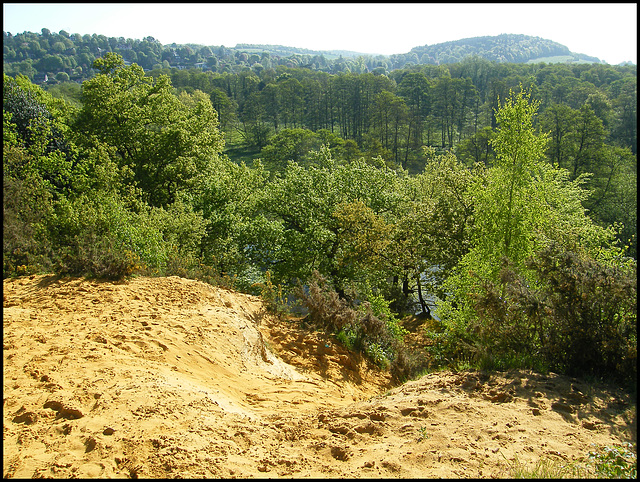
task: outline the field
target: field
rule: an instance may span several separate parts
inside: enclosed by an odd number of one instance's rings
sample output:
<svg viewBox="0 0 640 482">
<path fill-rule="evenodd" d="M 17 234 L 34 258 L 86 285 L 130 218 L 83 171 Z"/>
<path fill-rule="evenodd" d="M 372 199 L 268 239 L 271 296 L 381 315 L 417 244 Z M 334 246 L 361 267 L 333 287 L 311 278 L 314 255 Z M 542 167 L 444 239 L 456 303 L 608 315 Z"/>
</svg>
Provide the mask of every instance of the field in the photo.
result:
<svg viewBox="0 0 640 482">
<path fill-rule="evenodd" d="M 594 61 L 580 60 L 576 59 L 576 57 L 572 55 L 565 56 L 542 57 L 530 60 L 526 62 L 527 64 L 542 63 L 552 64 L 557 63 L 585 64 L 592 64 Z"/>
</svg>

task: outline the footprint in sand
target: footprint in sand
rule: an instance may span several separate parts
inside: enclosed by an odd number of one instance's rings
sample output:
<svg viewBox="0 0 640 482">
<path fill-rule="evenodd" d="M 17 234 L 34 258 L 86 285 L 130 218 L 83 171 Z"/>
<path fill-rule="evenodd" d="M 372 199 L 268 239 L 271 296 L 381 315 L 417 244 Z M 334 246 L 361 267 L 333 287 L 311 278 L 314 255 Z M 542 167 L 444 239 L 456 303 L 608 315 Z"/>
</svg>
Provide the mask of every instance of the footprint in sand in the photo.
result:
<svg viewBox="0 0 640 482">
<path fill-rule="evenodd" d="M 155 343 L 165 352 L 169 350 L 169 348 L 164 344 L 156 340 L 154 340 L 154 344 Z"/>
</svg>

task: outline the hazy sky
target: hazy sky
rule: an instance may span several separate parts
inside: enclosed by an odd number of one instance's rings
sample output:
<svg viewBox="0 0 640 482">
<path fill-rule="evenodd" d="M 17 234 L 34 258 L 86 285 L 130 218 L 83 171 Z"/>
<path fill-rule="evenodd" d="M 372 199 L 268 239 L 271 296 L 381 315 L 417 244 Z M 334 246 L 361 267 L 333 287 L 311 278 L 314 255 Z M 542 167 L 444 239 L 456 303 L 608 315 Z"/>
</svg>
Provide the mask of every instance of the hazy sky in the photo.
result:
<svg viewBox="0 0 640 482">
<path fill-rule="evenodd" d="M 504 33 L 529 35 L 551 40 L 567 46 L 572 52 L 594 56 L 611 64 L 627 61 L 637 62 L 637 3 L 541 3 L 537 4 L 463 3 L 346 3 L 243 3 L 75 4 L 4 4 L 3 8 L 3 31 L 15 34 L 27 31 L 38 32 L 44 27 L 53 32 L 64 30 L 70 33 L 91 34 L 138 39 L 151 35 L 163 44 L 193 44 L 233 47 L 238 43 L 255 43 L 281 45 L 318 50 L 338 49 L 375 54 L 407 53 L 414 47 L 479 36 L 492 36 Z"/>
</svg>

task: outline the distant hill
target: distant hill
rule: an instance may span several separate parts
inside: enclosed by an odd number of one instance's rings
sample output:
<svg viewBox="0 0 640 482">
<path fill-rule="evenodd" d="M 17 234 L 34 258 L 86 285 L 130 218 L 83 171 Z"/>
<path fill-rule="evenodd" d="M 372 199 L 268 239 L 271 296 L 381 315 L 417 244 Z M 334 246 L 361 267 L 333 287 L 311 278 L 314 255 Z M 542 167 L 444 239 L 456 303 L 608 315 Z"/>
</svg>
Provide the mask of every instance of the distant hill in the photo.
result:
<svg viewBox="0 0 640 482">
<path fill-rule="evenodd" d="M 261 44 L 237 44 L 233 49 L 252 53 L 268 53 L 273 56 L 285 57 L 292 55 L 306 55 L 317 56 L 321 55 L 330 60 L 341 57 L 349 58 L 350 57 L 357 57 L 363 55 L 371 55 L 347 50 L 323 50 L 319 51 L 302 48 L 277 45 Z"/>
<path fill-rule="evenodd" d="M 56 34 L 43 27 L 42 33 L 26 32 L 15 34 L 3 31 L 3 70 L 8 75 L 23 74 L 37 84 L 71 81 L 81 82 L 94 75 L 93 61 L 108 52 L 114 52 L 122 56 L 126 64 L 136 63 L 146 71 L 175 68 L 219 72 L 239 72 L 249 68 L 256 72 L 281 66 L 296 68 L 305 68 L 332 73 L 349 72 L 362 73 L 366 72 L 385 73 L 415 65 L 426 64 L 436 65 L 457 63 L 472 55 L 496 63 L 604 63 L 597 58 L 571 52 L 567 47 L 551 40 L 526 35 L 508 34 L 471 38 L 415 47 L 406 53 L 384 55 L 341 50 L 320 51 L 288 46 L 260 44 L 238 44 L 232 48 L 194 44 L 175 44 L 163 45 L 152 37 L 137 39 L 108 37 L 101 34 L 69 34 L 63 30 Z"/>
<path fill-rule="evenodd" d="M 565 62 L 578 62 L 601 63 L 600 59 L 580 54 L 572 53 L 567 47 L 556 42 L 538 37 L 516 34 L 502 34 L 497 36 L 486 36 L 469 38 L 413 48 L 409 53 L 417 55 L 419 64 L 441 64 L 461 62 L 467 56 L 478 56 L 488 60 L 503 63 Z"/>
<path fill-rule="evenodd" d="M 538 37 L 519 34 L 502 34 L 497 36 L 474 37 L 434 44 L 415 47 L 409 52 L 389 55 L 376 55 L 376 58 L 390 58 L 396 63 L 403 66 L 408 62 L 415 64 L 447 64 L 459 62 L 470 56 L 476 56 L 499 63 L 604 63 L 600 58 L 572 52 L 565 46 L 556 42 Z M 328 60 L 332 60 L 342 57 L 346 59 L 364 56 L 369 57 L 373 54 L 342 50 L 318 51 L 301 48 L 277 45 L 253 44 L 239 44 L 233 49 L 250 53 L 265 52 L 277 57 L 285 57 L 293 55 L 300 55 L 323 56 Z"/>
</svg>

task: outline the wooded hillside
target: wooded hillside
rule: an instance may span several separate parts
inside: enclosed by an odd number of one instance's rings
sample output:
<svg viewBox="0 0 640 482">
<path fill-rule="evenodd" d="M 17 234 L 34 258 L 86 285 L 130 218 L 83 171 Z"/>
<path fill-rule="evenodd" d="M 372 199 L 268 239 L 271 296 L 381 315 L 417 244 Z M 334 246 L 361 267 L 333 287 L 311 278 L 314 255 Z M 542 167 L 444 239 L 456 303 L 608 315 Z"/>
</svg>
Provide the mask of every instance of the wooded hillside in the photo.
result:
<svg viewBox="0 0 640 482">
<path fill-rule="evenodd" d="M 135 62 L 146 70 L 173 68 L 192 69 L 221 73 L 239 73 L 248 68 L 257 73 L 264 69 L 283 67 L 301 67 L 328 73 L 352 72 L 357 73 L 375 72 L 388 74 L 394 70 L 419 65 L 433 65 L 457 63 L 474 56 L 494 62 L 534 63 L 542 61 L 549 63 L 601 63 L 597 58 L 570 52 L 568 48 L 552 41 L 530 36 L 505 34 L 493 37 L 478 37 L 413 48 L 410 52 L 393 54 L 389 56 L 339 50 L 329 51 L 315 51 L 304 48 L 274 45 L 239 44 L 234 47 L 187 44 L 162 44 L 152 37 L 137 39 L 109 37 L 100 34 L 56 33 L 45 28 L 39 33 L 27 32 L 19 33 L 3 32 L 3 69 L 10 75 L 21 73 L 37 84 L 61 82 L 68 80 L 82 81 L 94 76 L 93 61 L 109 52 L 118 53 L 127 63 Z"/>
<path fill-rule="evenodd" d="M 295 297 L 312 325 L 334 335 L 343 346 L 360 351 L 401 381 L 422 370 L 403 344 L 406 333 L 398 319 L 405 314 L 437 315 L 426 337 L 431 366 L 519 367 L 614 378 L 633 383 L 637 374 L 636 240 L 637 176 L 636 143 L 637 82 L 635 66 L 500 64 L 475 57 L 458 64 L 417 66 L 388 73 L 332 73 L 282 66 L 222 73 L 160 68 L 149 71 L 111 51 L 92 61 L 93 76 L 81 84 L 66 82 L 43 89 L 21 74 L 3 77 L 3 248 L 5 277 L 49 272 L 114 279 L 138 275 L 180 275 L 261 295 L 275 313 L 287 313 Z"/>
<path fill-rule="evenodd" d="M 530 62 L 534 63 L 539 59 L 547 59 L 555 57 L 570 57 L 571 61 L 576 62 L 582 61 L 592 63 L 600 63 L 599 58 L 573 53 L 565 46 L 553 41 L 525 35 L 503 34 L 496 36 L 487 36 L 470 38 L 413 48 L 410 53 L 416 54 L 420 64 L 440 64 L 462 62 L 467 56 L 477 56 L 487 60 L 503 63 L 525 63 Z"/>
</svg>

